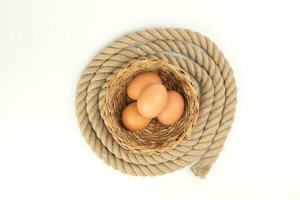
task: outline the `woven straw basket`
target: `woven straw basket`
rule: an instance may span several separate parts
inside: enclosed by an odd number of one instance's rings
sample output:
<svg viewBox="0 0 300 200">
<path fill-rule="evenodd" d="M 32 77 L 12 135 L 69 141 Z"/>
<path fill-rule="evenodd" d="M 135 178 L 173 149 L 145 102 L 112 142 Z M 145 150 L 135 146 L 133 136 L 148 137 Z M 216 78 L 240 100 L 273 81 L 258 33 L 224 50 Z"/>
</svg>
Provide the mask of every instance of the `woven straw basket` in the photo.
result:
<svg viewBox="0 0 300 200">
<path fill-rule="evenodd" d="M 170 64 L 167 60 L 149 59 L 144 59 L 142 60 L 134 60 L 124 66 L 113 76 L 107 89 L 107 93 L 105 99 L 105 104 L 101 111 L 101 115 L 107 128 L 117 142 L 124 148 L 132 152 L 142 154 L 160 154 L 163 152 L 173 148 L 177 145 L 189 139 L 191 135 L 193 127 L 198 117 L 199 109 L 199 101 L 193 83 L 184 70 L 177 66 Z M 167 126 L 160 123 L 157 119 L 153 119 L 145 129 L 138 131 L 132 131 L 128 130 L 122 125 L 121 118 L 121 114 L 124 108 L 133 101 L 126 96 L 126 89 L 128 85 L 137 74 L 150 71 L 157 73 L 160 77 L 163 83 L 168 90 L 176 90 L 183 96 L 185 105 L 185 110 L 179 121 L 172 125 Z"/>
</svg>

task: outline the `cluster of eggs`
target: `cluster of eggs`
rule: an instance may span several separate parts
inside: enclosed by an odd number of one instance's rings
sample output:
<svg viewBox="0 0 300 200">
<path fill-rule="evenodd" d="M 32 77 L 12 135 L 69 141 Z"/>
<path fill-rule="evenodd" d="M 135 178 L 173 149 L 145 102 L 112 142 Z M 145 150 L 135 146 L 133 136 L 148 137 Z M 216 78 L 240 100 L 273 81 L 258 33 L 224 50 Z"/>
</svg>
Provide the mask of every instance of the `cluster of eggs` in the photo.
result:
<svg viewBox="0 0 300 200">
<path fill-rule="evenodd" d="M 127 93 L 128 97 L 136 101 L 130 104 L 123 110 L 122 115 L 122 122 L 125 127 L 130 130 L 135 131 L 140 130 L 144 128 L 150 123 L 152 119 L 156 117 L 162 124 L 169 125 L 176 123 L 181 117 L 183 113 L 184 109 L 184 100 L 182 96 L 176 91 L 172 90 L 167 91 L 160 78 L 156 73 L 152 72 L 146 72 L 136 75 L 127 88 Z"/>
</svg>

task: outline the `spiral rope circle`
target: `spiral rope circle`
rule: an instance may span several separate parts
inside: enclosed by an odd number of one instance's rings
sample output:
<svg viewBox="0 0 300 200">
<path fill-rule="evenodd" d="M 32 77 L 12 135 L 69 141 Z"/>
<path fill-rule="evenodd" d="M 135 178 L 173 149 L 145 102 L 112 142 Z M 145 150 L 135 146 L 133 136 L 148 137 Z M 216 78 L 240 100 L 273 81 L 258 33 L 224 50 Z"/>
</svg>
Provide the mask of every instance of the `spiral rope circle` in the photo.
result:
<svg viewBox="0 0 300 200">
<path fill-rule="evenodd" d="M 191 170 L 196 176 L 205 177 L 214 162 L 222 149 L 228 133 L 229 133 L 234 116 L 236 103 L 236 85 L 232 70 L 228 62 L 216 45 L 207 37 L 199 33 L 184 29 L 156 28 L 135 32 L 122 37 L 114 42 L 110 44 L 96 55 L 83 72 L 77 86 L 76 99 L 76 111 L 81 131 L 86 141 L 98 156 L 108 164 L 114 168 L 130 175 L 147 176 L 161 175 L 167 173 L 172 172 L 192 164 Z M 159 155 L 137 154 L 129 151 L 123 148 L 115 141 L 105 125 L 101 116 L 108 85 L 113 76 L 127 63 L 135 59 L 141 59 L 144 58 L 165 59 L 173 64 L 179 66 L 188 73 L 196 88 L 199 99 L 200 112 L 190 139 Z"/>
</svg>

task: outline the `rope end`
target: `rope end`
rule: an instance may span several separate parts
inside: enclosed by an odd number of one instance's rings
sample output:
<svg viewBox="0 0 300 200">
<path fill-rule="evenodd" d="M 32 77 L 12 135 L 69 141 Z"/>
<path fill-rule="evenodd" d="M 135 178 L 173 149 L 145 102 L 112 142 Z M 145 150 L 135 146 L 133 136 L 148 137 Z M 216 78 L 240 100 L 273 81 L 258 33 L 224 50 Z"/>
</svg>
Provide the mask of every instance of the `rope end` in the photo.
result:
<svg viewBox="0 0 300 200">
<path fill-rule="evenodd" d="M 191 167 L 191 169 L 194 175 L 199 177 L 202 178 L 206 178 L 206 176 L 208 173 L 211 167 L 212 166 L 205 165 L 207 166 L 195 166 L 195 165 Z"/>
</svg>

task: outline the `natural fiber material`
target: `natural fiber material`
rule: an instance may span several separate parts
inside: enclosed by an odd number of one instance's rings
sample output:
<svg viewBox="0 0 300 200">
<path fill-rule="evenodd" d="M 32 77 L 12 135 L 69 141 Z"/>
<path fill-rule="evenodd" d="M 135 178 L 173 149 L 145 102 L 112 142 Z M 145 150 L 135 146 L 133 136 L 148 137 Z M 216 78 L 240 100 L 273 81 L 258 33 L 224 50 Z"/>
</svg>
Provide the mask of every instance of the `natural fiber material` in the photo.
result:
<svg viewBox="0 0 300 200">
<path fill-rule="evenodd" d="M 83 72 L 78 83 L 76 101 L 76 110 L 81 130 L 84 137 L 87 142 L 100 158 L 113 167 L 121 171 L 132 175 L 149 176 L 159 175 L 171 172 L 180 169 L 193 163 L 192 170 L 195 175 L 202 177 L 206 175 L 221 151 L 232 123 L 235 110 L 236 100 L 236 87 L 232 70 L 221 52 L 218 48 L 211 40 L 199 33 L 183 29 L 171 29 L 159 28 L 135 32 L 122 37 L 111 44 L 94 57 L 92 61 Z M 131 152 L 125 149 L 116 142 L 105 125 L 100 113 L 104 105 L 108 86 L 113 76 L 127 63 L 134 59 L 139 59 L 141 58 L 149 58 L 166 59 L 171 63 L 180 67 L 188 74 L 195 84 L 195 88 L 200 98 L 199 105 L 199 113 L 197 121 L 193 128 L 190 139 L 178 145 L 174 148 L 166 151 L 159 155 L 142 155 Z"/>
<path fill-rule="evenodd" d="M 190 138 L 193 126 L 198 119 L 199 107 L 199 101 L 194 86 L 189 77 L 184 70 L 177 66 L 170 64 L 167 60 L 147 59 L 133 61 L 123 67 L 112 79 L 109 84 L 108 88 L 101 88 L 106 93 L 105 102 L 102 107 L 101 116 L 104 121 L 106 126 L 113 137 L 122 147 L 135 153 L 159 154 L 173 148 L 177 145 Z M 129 83 L 131 82 L 135 75 L 148 71 L 154 72 L 159 75 L 164 85 L 168 90 L 172 89 L 177 91 L 183 95 L 185 103 L 185 112 L 178 122 L 170 126 L 163 125 L 156 119 L 152 119 L 151 123 L 144 129 L 139 131 L 130 131 L 123 127 L 121 120 L 121 114 L 124 109 L 131 101 L 126 94 L 126 89 Z"/>
</svg>

